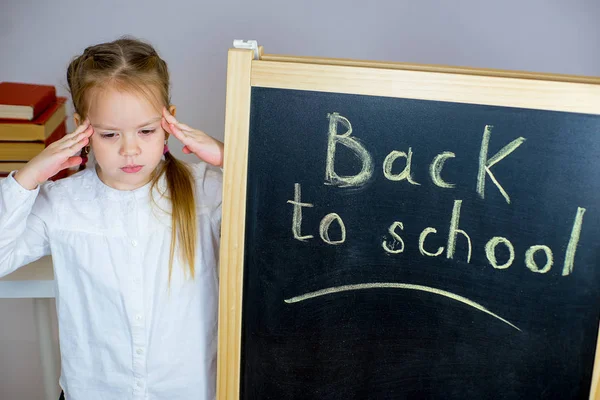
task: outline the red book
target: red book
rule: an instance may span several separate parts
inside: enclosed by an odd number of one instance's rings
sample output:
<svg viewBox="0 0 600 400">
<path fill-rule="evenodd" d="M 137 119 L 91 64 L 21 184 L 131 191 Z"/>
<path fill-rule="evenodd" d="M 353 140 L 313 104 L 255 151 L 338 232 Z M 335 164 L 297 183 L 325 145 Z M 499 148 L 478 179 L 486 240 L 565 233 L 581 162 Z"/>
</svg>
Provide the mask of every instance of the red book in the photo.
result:
<svg viewBox="0 0 600 400">
<path fill-rule="evenodd" d="M 8 141 L 4 142 L 0 141 L 0 162 L 10 162 L 29 161 L 51 143 L 61 138 L 66 135 L 66 122 L 64 119 L 55 130 L 42 142 L 24 142 Z"/>
<path fill-rule="evenodd" d="M 45 141 L 59 125 L 65 120 L 66 114 L 66 97 L 58 97 L 55 101 L 48 106 L 45 110 L 32 121 L 13 119 L 0 119 L 0 141 Z"/>
<path fill-rule="evenodd" d="M 46 85 L 11 82 L 0 82 L 0 118 L 16 119 L 23 120 L 32 120 L 39 115 L 52 103 L 56 101 L 56 90 L 54 86 Z"/>
<path fill-rule="evenodd" d="M 50 144 L 60 139 L 66 135 L 67 133 L 66 121 L 63 120 L 63 121 L 53 132 L 45 141 L 45 143 L 44 143 L 46 147 Z"/>
<path fill-rule="evenodd" d="M 45 143 L 16 143 L 6 142 L 4 143 L 0 142 L 0 146 L 10 144 L 29 148 L 33 145 L 37 146 L 34 155 L 41 151 L 46 146 L 55 141 L 60 139 L 66 135 L 66 122 L 63 121 L 49 137 L 47 138 Z M 0 178 L 5 177 L 12 171 L 21 169 L 28 161 L 0 161 Z M 51 180 L 55 180 L 64 178 L 77 172 L 77 169 L 74 168 L 61 171 L 54 176 L 49 179 Z"/>
</svg>

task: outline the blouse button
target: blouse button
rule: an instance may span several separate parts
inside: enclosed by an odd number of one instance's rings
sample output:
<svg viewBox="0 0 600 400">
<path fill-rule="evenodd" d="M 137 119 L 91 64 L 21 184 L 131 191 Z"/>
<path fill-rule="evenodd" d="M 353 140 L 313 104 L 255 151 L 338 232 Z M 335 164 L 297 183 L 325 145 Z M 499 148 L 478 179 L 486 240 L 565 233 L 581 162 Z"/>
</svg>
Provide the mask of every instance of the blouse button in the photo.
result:
<svg viewBox="0 0 600 400">
<path fill-rule="evenodd" d="M 136 240 L 132 240 L 131 243 L 132 246 L 135 247 L 137 246 L 138 242 Z"/>
</svg>

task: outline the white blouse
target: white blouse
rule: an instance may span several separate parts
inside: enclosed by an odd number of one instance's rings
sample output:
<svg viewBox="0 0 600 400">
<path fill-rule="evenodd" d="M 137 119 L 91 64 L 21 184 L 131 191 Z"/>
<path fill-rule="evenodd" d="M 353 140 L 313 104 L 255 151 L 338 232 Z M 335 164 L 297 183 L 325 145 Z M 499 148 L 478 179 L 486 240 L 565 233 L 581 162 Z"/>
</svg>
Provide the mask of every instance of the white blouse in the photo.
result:
<svg viewBox="0 0 600 400">
<path fill-rule="evenodd" d="M 170 285 L 167 277 L 171 238 L 170 202 L 155 191 L 153 204 L 150 195 L 150 184 L 131 191 L 121 191 L 109 187 L 100 181 L 93 166 L 65 179 L 46 183 L 31 191 L 22 188 L 11 175 L 0 182 L 0 277 L 45 255 L 51 254 L 54 267 L 62 369 L 60 384 L 68 400 L 142 399 L 171 400 L 214 399 L 216 388 L 218 277 L 217 265 L 221 215 L 222 171 L 199 162 L 191 165 L 196 182 L 197 238 L 195 276 L 193 280 L 187 277 L 176 248 Z M 159 179 L 158 189 L 164 192 L 166 183 L 164 176 Z"/>
</svg>

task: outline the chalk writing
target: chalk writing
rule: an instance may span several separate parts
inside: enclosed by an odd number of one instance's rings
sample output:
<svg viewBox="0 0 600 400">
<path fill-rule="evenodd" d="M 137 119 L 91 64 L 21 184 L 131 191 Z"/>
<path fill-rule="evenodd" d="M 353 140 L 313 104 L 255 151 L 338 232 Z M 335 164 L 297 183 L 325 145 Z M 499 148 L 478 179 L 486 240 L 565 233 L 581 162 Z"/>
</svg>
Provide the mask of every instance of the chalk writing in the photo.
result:
<svg viewBox="0 0 600 400">
<path fill-rule="evenodd" d="M 492 316 L 511 326 L 517 330 L 522 331 L 518 327 L 479 304 L 462 296 L 439 289 L 421 285 L 401 283 L 377 282 L 379 283 L 372 283 L 349 285 L 328 288 L 309 293 L 284 300 L 287 303 L 296 303 L 317 297 L 348 291 L 358 290 L 391 288 L 398 289 L 418 290 L 444 296 L 468 305 Z"/>
<path fill-rule="evenodd" d="M 352 135 L 352 124 L 346 117 L 334 112 L 327 115 L 329 123 L 324 185 L 342 188 L 351 188 L 365 185 L 374 175 L 374 161 L 365 144 L 357 137 Z M 489 266 L 498 271 L 507 270 L 519 259 L 528 270 L 537 274 L 546 274 L 550 272 L 554 263 L 554 254 L 549 246 L 542 244 L 531 245 L 522 255 L 516 254 L 515 248 L 507 236 L 493 236 L 482 247 Z M 446 259 L 455 259 L 458 246 L 461 259 L 470 264 L 475 246 L 479 246 L 481 238 L 472 232 L 475 243 L 465 230 L 460 228 L 460 219 L 463 199 L 454 199 L 448 225 L 446 246 L 440 246 L 436 249 L 427 249 L 426 242 L 430 235 L 439 235 L 438 227 L 428 226 L 419 233 L 418 251 L 424 257 L 438 257 L 445 253 Z M 485 125 L 478 157 L 478 169 L 475 177 L 477 198 L 485 201 L 485 184 L 488 176 L 509 206 L 514 207 L 507 189 L 503 187 L 491 170 L 527 141 L 524 137 L 517 137 L 492 156 L 488 156 L 493 125 Z M 516 326 L 473 301 L 441 289 L 406 283 L 378 282 L 330 287 L 287 299 L 285 303 L 295 303 L 317 297 L 346 291 L 382 288 L 406 289 L 423 291 L 447 297 L 466 304 L 490 315 L 517 329 Z M 413 148 L 409 146 L 407 151 L 393 150 L 383 159 L 382 166 L 383 177 L 389 181 L 412 185 L 414 191 L 422 185 L 413 177 Z M 343 245 L 347 239 L 347 226 L 337 212 L 330 212 L 321 219 L 318 229 L 321 240 L 328 245 Z M 406 230 L 412 229 L 399 219 L 391 223 L 382 238 L 381 247 L 389 257 L 400 257 L 411 243 L 402 238 Z M 318 209 L 319 203 L 302 201 L 300 182 L 295 182 L 294 187 L 294 199 L 286 201 L 293 206 L 292 219 L 292 236 L 299 241 L 306 242 L 315 236 L 303 233 L 302 218 L 302 208 Z M 562 276 L 571 275 L 574 270 L 576 252 L 581 233 L 585 208 L 578 207 L 566 248 Z M 435 156 L 429 166 L 429 176 L 433 184 L 440 189 L 454 189 L 456 185 L 443 179 L 442 172 L 447 160 L 456 158 L 456 153 L 449 151 L 443 151 Z M 336 171 L 335 156 L 338 145 L 346 147 L 353 152 L 360 165 L 360 171 L 354 175 L 341 176 Z M 392 172 L 399 159 L 405 160 L 401 172 Z M 340 230 L 334 239 L 330 233 L 330 228 L 334 222 Z M 502 256 L 498 260 L 498 250 Z M 343 133 L 337 131 L 341 126 Z"/>
</svg>

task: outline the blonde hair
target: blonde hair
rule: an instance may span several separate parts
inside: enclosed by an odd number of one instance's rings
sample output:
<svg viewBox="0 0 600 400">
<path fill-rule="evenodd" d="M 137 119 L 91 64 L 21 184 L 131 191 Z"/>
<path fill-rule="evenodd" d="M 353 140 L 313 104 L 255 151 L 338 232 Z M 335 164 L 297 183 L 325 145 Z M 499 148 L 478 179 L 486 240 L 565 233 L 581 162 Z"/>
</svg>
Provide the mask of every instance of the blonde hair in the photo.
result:
<svg viewBox="0 0 600 400">
<path fill-rule="evenodd" d="M 67 69 L 67 80 L 75 110 L 83 120 L 86 116 L 90 105 L 90 94 L 93 89 L 112 85 L 125 90 L 130 90 L 144 95 L 155 102 L 159 102 L 166 107 L 170 104 L 169 85 L 169 72 L 166 64 L 151 45 L 134 38 L 123 37 L 114 41 L 87 47 L 83 53 L 72 60 Z M 168 197 L 171 202 L 172 233 L 169 262 L 169 282 L 172 274 L 172 268 L 176 245 L 180 245 L 180 258 L 187 263 L 190 276 L 193 277 L 195 272 L 196 218 L 193 177 L 187 166 L 167 152 L 165 156 L 165 160 L 152 177 L 151 192 L 155 188 L 160 177 L 165 174 L 167 183 Z M 157 89 L 160 97 L 156 98 Z"/>
</svg>

